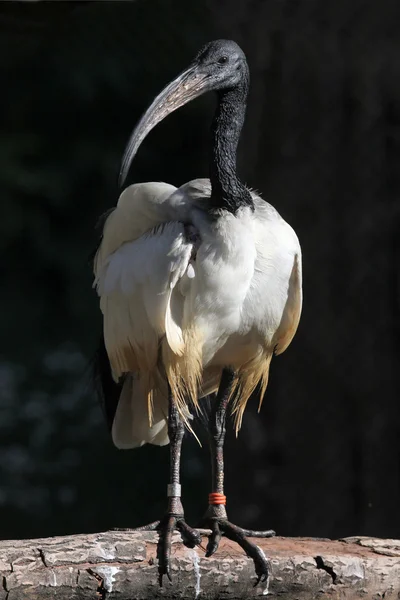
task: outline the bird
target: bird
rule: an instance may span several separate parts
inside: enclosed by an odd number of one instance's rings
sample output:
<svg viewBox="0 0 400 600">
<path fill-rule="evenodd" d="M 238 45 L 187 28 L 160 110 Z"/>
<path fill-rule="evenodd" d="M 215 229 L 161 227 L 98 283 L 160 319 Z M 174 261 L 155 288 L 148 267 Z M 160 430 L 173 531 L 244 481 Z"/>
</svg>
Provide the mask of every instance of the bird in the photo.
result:
<svg viewBox="0 0 400 600">
<path fill-rule="evenodd" d="M 260 548 L 248 538 L 274 536 L 273 530 L 256 532 L 240 528 L 228 520 L 224 490 L 224 461 L 223 450 L 227 417 L 231 413 L 237 433 L 240 429 L 245 408 L 250 396 L 257 390 L 262 401 L 267 385 L 271 358 L 285 351 L 295 335 L 302 311 L 302 263 L 300 243 L 293 229 L 268 202 L 242 182 L 236 168 L 237 148 L 245 117 L 250 77 L 246 56 L 237 43 L 231 40 L 215 40 L 205 45 L 185 69 L 159 93 L 134 128 L 123 155 L 119 177 L 120 194 L 116 207 L 107 215 L 94 262 L 94 285 L 98 293 L 103 320 L 103 332 L 97 359 L 99 385 L 114 443 L 120 449 L 136 448 L 145 444 L 170 445 L 170 478 L 167 490 L 167 510 L 161 519 L 147 526 L 160 532 L 157 549 L 159 584 L 166 575 L 171 581 L 171 535 L 178 529 L 185 545 L 192 548 L 201 543 L 201 534 L 186 523 L 181 499 L 180 466 L 181 449 L 185 431 L 191 430 L 204 398 L 209 399 L 206 417 L 211 455 L 212 485 L 203 522 L 210 530 L 205 556 L 216 553 L 222 535 L 238 543 L 253 561 L 258 582 L 268 579 L 268 562 Z M 208 177 L 192 180 L 178 187 L 162 182 L 135 183 L 123 188 L 134 157 L 149 132 L 168 115 L 206 92 L 214 92 L 217 102 L 211 126 Z"/>
</svg>

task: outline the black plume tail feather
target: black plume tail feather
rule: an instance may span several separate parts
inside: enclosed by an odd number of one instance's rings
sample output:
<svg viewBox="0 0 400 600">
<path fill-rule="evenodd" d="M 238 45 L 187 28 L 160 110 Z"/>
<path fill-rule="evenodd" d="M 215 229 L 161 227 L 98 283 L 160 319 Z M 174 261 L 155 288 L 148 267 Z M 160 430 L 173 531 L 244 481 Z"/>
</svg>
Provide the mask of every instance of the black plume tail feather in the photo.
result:
<svg viewBox="0 0 400 600">
<path fill-rule="evenodd" d="M 195 422 L 199 423 L 202 427 L 208 431 L 209 427 L 209 423 L 212 411 L 212 406 L 215 400 L 216 394 L 212 393 L 204 397 L 199 400 L 199 407 L 196 413 L 195 418 Z"/>
<path fill-rule="evenodd" d="M 111 430 L 118 404 L 124 380 L 122 378 L 117 384 L 113 378 L 109 361 L 104 341 L 103 335 L 101 335 L 99 345 L 93 360 L 92 377 L 93 375 L 93 384 L 106 418 L 109 429 Z"/>
</svg>

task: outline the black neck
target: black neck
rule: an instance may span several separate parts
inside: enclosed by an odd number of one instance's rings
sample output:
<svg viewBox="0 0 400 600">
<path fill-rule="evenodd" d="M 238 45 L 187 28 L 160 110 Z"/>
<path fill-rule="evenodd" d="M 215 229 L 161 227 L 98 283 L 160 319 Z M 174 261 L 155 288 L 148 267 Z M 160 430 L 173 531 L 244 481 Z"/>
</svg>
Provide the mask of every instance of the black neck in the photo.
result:
<svg viewBox="0 0 400 600">
<path fill-rule="evenodd" d="M 254 207 L 250 192 L 239 179 L 236 169 L 236 161 L 237 147 L 245 116 L 248 87 L 248 76 L 247 73 L 240 85 L 232 89 L 219 92 L 218 99 L 218 105 L 212 122 L 212 145 L 210 171 L 210 178 L 212 190 L 211 197 L 211 209 L 222 208 L 234 213 L 240 208 L 244 206 Z"/>
</svg>

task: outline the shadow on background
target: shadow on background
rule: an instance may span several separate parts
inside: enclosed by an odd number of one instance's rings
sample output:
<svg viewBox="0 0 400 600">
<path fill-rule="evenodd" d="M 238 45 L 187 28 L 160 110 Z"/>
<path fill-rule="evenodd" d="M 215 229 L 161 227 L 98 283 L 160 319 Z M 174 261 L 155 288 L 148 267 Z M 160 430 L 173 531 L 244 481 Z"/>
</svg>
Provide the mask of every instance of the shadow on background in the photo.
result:
<svg viewBox="0 0 400 600">
<path fill-rule="evenodd" d="M 400 217 L 400 45 L 398 30 L 400 7 L 397 2 L 249 1 L 196 2 L 141 0 L 133 2 L 0 3 L 0 179 L 3 215 L 0 221 L 2 301 L 0 320 L 3 345 L 0 366 L 0 496 L 2 537 L 28 537 L 104 530 L 113 526 L 135 526 L 158 518 L 164 510 L 168 468 L 168 448 L 147 447 L 131 452 L 117 451 L 112 445 L 103 417 L 90 386 L 89 364 L 99 338 L 101 321 L 88 258 L 97 242 L 96 220 L 117 201 L 117 174 L 124 145 L 138 117 L 162 86 L 184 67 L 203 43 L 218 37 L 234 38 L 246 51 L 253 79 L 248 114 L 240 148 L 240 169 L 246 181 L 272 203 L 297 232 L 303 248 L 305 303 L 300 329 L 290 349 L 272 364 L 270 383 L 260 416 L 256 415 L 257 399 L 250 403 L 238 441 L 231 430 L 226 449 L 226 482 L 230 519 L 245 527 L 276 529 L 282 535 L 340 536 L 358 534 L 400 537 L 399 301 Z M 208 96 L 180 110 L 160 125 L 145 142 L 131 169 L 130 181 L 164 180 L 177 185 L 207 174 L 208 131 L 214 100 Z M 183 493 L 188 521 L 195 525 L 205 510 L 209 488 L 208 452 L 189 437 L 183 455 Z"/>
</svg>

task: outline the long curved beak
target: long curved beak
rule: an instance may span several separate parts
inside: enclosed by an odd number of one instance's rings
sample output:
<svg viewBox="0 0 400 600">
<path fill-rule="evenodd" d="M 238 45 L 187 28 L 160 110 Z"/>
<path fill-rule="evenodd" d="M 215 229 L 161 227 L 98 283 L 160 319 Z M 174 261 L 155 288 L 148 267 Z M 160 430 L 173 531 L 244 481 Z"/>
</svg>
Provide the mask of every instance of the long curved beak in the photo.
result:
<svg viewBox="0 0 400 600">
<path fill-rule="evenodd" d="M 200 72 L 197 64 L 191 66 L 166 86 L 155 99 L 151 105 L 141 118 L 133 132 L 126 147 L 123 157 L 119 177 L 119 185 L 121 189 L 124 184 L 132 161 L 137 152 L 140 145 L 148 134 L 157 124 L 171 113 L 208 90 L 208 76 Z"/>
</svg>

